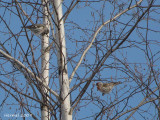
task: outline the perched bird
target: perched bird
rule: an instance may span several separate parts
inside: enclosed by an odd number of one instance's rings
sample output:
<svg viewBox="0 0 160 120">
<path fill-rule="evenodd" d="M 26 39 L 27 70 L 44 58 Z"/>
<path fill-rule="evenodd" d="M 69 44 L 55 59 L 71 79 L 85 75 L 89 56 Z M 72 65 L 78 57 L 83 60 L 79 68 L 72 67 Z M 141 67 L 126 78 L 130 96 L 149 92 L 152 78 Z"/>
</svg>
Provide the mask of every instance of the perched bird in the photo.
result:
<svg viewBox="0 0 160 120">
<path fill-rule="evenodd" d="M 34 34 L 38 36 L 39 35 L 44 35 L 49 33 L 49 29 L 47 28 L 45 24 L 35 24 L 33 25 L 32 25 L 24 27 L 25 28 L 31 30 Z"/>
<path fill-rule="evenodd" d="M 97 84 L 96 82 L 97 90 L 98 90 L 103 93 L 102 94 L 104 97 L 104 95 L 109 93 L 113 88 L 115 86 L 122 83 L 123 82 L 116 82 L 106 83 L 98 82 Z"/>
</svg>

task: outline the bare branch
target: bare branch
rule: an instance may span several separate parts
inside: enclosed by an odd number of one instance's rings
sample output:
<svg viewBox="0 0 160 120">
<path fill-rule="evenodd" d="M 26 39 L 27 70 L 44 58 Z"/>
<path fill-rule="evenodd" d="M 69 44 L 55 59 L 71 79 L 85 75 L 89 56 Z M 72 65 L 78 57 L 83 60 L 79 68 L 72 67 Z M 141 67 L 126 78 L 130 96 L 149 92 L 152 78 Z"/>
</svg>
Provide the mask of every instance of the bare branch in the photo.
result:
<svg viewBox="0 0 160 120">
<path fill-rule="evenodd" d="M 69 82 L 71 82 L 73 78 L 75 73 L 80 65 L 83 59 L 87 52 L 91 47 L 96 37 L 99 32 L 103 27 L 104 26 L 109 23 L 113 21 L 120 16 L 130 10 L 138 6 L 143 0 L 139 0 L 141 1 L 137 2 L 137 4 L 130 7 L 126 9 L 111 19 L 105 22 L 98 28 L 93 36 L 93 37 L 89 45 L 85 50 L 81 56 L 81 57 L 78 63 L 74 69 L 69 79 Z"/>
<path fill-rule="evenodd" d="M 49 93 L 50 92 L 59 99 L 59 95 L 54 91 L 46 85 L 42 83 L 44 82 L 43 81 L 31 71 L 26 67 L 19 61 L 11 56 L 5 53 L 1 50 L 0 49 L 0 54 L 1 54 L 7 59 L 16 65 L 21 67 L 27 71 L 27 73 L 28 73 L 34 78 L 40 82 L 48 91 L 49 89 Z"/>
</svg>

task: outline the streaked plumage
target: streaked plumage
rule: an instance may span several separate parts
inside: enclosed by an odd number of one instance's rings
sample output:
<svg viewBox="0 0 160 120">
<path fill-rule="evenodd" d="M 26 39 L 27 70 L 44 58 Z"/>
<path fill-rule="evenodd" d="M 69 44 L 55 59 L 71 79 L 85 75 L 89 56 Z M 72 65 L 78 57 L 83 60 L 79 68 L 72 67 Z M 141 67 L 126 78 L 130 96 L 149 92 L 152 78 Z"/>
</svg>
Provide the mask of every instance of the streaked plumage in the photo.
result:
<svg viewBox="0 0 160 120">
<path fill-rule="evenodd" d="M 115 86 L 122 83 L 123 82 L 116 82 L 106 83 L 98 82 L 97 84 L 96 82 L 97 90 L 98 90 L 103 93 L 102 94 L 104 97 L 104 95 L 109 93 L 113 88 Z"/>
<path fill-rule="evenodd" d="M 41 24 L 33 24 L 35 25 L 26 26 L 25 28 L 29 29 L 36 35 L 44 35 L 49 33 L 49 31 L 47 27 L 45 26 L 47 25 Z"/>
</svg>

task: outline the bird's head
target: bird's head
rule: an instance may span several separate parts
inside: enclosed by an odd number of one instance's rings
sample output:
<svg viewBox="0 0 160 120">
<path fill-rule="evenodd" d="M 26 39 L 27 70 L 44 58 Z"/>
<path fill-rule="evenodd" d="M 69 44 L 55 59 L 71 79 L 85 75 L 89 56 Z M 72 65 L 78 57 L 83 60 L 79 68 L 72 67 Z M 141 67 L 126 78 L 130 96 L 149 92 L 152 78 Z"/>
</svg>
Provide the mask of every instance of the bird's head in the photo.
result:
<svg viewBox="0 0 160 120">
<path fill-rule="evenodd" d="M 96 82 L 97 90 L 99 90 L 103 87 L 103 83 L 102 82 L 98 82 L 97 84 Z"/>
<path fill-rule="evenodd" d="M 97 84 L 96 82 L 96 86 L 103 86 L 103 83 L 102 82 L 98 82 Z"/>
</svg>

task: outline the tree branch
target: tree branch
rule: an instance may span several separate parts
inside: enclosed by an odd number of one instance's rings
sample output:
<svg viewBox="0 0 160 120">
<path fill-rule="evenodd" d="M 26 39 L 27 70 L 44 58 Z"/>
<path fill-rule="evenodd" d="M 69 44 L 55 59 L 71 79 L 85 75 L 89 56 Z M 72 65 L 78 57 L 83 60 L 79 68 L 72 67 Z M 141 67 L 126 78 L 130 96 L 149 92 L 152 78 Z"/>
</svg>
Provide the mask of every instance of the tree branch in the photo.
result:
<svg viewBox="0 0 160 120">
<path fill-rule="evenodd" d="M 72 107 L 70 112 L 74 111 L 73 110 L 77 105 L 82 97 L 86 91 L 91 82 L 91 81 L 95 75 L 97 73 L 104 63 L 109 56 L 111 54 L 121 46 L 126 40 L 133 31 L 139 22 L 143 17 L 145 14 L 149 9 L 149 7 L 139 18 L 135 24 L 130 30 L 128 34 L 126 36 L 114 49 L 112 48 L 109 50 L 108 51 L 100 61 L 99 65 L 98 63 L 94 71 L 90 77 L 89 77 L 87 82 L 85 86 L 84 86 L 82 90 L 73 103 L 74 104 L 74 106 Z M 137 2 L 140 4 L 142 2 L 142 0 L 140 0 L 141 2 Z M 137 5 L 134 5 L 135 7 L 139 4 L 135 4 Z M 133 6 L 131 7 L 130 8 L 133 8 Z M 114 45 L 115 46 L 117 44 L 114 44 Z M 75 102 L 76 102 L 75 105 L 74 102 Z M 83 59 L 82 56 L 81 58 Z M 129 10 L 129 8 L 127 9 Z M 124 11 L 126 11 L 125 9 Z M 118 42 L 114 42 L 116 43 Z M 103 28 L 103 25 L 102 26 Z M 95 35 L 94 36 L 95 38 Z"/>
<path fill-rule="evenodd" d="M 83 59 L 87 52 L 91 47 L 96 37 L 99 32 L 103 27 L 104 26 L 109 23 L 113 21 L 117 18 L 131 9 L 132 9 L 138 6 L 143 0 L 139 0 L 141 1 L 137 2 L 137 4 L 130 7 L 126 9 L 120 13 L 116 15 L 116 16 L 109 20 L 105 22 L 98 28 L 93 37 L 89 45 L 83 53 L 78 63 L 74 69 L 69 79 L 69 82 L 71 82 L 73 78 L 75 73 L 80 65 Z"/>
<path fill-rule="evenodd" d="M 1 54 L 13 64 L 17 66 L 20 66 L 22 70 L 23 67 L 24 71 L 25 69 L 27 73 L 31 75 L 34 79 L 38 80 L 48 91 L 49 89 L 49 93 L 50 92 L 58 99 L 59 99 L 59 95 L 54 91 L 42 82 L 42 80 L 36 75 L 31 71 L 24 65 L 19 61 L 11 56 L 5 53 L 1 50 L 0 49 L 0 54 Z"/>
</svg>

